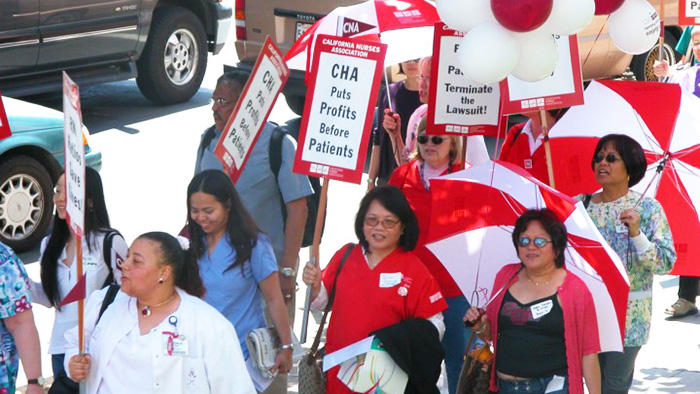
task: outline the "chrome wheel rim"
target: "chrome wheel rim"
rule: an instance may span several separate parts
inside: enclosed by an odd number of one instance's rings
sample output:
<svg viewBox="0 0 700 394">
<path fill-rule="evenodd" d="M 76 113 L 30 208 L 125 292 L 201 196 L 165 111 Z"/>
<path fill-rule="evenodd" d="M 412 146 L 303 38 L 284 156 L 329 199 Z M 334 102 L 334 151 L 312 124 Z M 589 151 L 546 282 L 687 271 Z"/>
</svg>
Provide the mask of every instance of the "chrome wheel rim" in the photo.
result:
<svg viewBox="0 0 700 394">
<path fill-rule="evenodd" d="M 14 240 L 21 240 L 27 238 L 36 228 L 40 222 L 45 204 L 41 187 L 38 181 L 34 178 L 25 174 L 20 174 L 11 177 L 4 182 L 0 187 L 0 232 L 5 239 Z"/>
<path fill-rule="evenodd" d="M 193 34 L 188 29 L 179 29 L 171 34 L 166 44 L 164 52 L 164 62 L 166 74 L 171 82 L 177 86 L 181 86 L 190 82 L 195 75 L 198 67 L 197 61 L 198 57 L 199 49 Z"/>
</svg>

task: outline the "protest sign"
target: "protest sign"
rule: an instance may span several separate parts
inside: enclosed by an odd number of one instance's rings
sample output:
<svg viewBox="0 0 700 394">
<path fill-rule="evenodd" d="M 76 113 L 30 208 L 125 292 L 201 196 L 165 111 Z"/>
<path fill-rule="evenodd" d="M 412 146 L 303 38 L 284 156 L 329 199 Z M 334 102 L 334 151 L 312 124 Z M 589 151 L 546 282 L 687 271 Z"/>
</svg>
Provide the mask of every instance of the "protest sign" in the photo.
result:
<svg viewBox="0 0 700 394">
<path fill-rule="evenodd" d="M 504 115 L 554 109 L 573 106 L 583 104 L 583 86 L 576 35 L 570 36 L 555 36 L 558 50 L 558 58 L 556 68 L 549 77 L 537 82 L 525 82 L 511 75 L 499 83 L 502 91 L 502 103 Z M 521 54 L 522 57 L 528 54 Z"/>
<path fill-rule="evenodd" d="M 63 72 L 63 96 L 64 130 L 65 174 L 66 211 L 68 224 L 75 235 L 81 238 L 84 227 L 85 199 L 85 156 L 82 132 L 82 120 L 78 85 L 71 80 L 67 73 Z"/>
<path fill-rule="evenodd" d="M 441 21 L 435 25 L 430 87 L 426 134 L 455 134 L 459 135 L 474 134 L 496 135 L 499 117 L 500 93 L 498 84 L 487 85 L 481 84 L 468 80 L 460 70 L 457 51 L 465 33 L 450 28 Z"/>
<path fill-rule="evenodd" d="M 678 11 L 679 9 L 678 25 L 700 25 L 700 0 L 679 0 L 679 4 Z"/>
<path fill-rule="evenodd" d="M 297 150 L 293 170 L 298 173 L 356 183 L 360 183 L 367 150 L 367 144 L 381 77 L 386 45 L 371 41 L 354 40 L 326 35 L 319 35 L 314 48 L 313 71 L 307 91 L 305 106 L 299 137 L 299 146 Z"/>
<path fill-rule="evenodd" d="M 289 76 L 289 70 L 283 60 L 282 54 L 277 46 L 268 36 L 257 59 L 248 81 L 242 92 L 218 142 L 214 152 L 235 184 L 242 172 L 251 150 L 258 138 L 260 132 L 263 128 L 277 98 Z"/>
<path fill-rule="evenodd" d="M 0 139 L 6 138 L 12 135 L 9 123 L 4 107 L 1 94 L 0 95 Z"/>
</svg>

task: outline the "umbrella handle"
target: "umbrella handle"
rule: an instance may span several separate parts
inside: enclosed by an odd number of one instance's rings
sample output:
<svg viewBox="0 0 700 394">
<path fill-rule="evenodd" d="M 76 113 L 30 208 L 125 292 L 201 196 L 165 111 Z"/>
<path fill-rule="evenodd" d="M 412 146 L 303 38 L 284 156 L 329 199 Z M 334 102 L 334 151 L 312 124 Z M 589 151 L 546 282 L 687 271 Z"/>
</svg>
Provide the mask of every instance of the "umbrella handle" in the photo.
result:
<svg viewBox="0 0 700 394">
<path fill-rule="evenodd" d="M 477 319 L 473 321 L 467 320 L 464 323 L 466 327 L 466 328 L 470 329 L 474 327 L 481 319 L 482 317 L 485 313 L 485 309 L 477 308 L 479 312 Z"/>
</svg>

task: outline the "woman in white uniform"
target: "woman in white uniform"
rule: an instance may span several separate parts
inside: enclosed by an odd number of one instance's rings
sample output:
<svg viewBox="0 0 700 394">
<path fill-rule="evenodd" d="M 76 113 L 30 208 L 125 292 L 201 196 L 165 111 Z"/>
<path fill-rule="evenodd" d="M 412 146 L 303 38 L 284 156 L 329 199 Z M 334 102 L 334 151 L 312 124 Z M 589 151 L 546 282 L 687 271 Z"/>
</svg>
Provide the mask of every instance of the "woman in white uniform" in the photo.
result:
<svg viewBox="0 0 700 394">
<path fill-rule="evenodd" d="M 79 381 L 87 378 L 87 393 L 255 393 L 243 359 L 234 326 L 213 308 L 197 297 L 203 296 L 204 291 L 196 263 L 173 236 L 159 232 L 142 234 L 131 245 L 128 258 L 122 265 L 122 290 L 98 320 L 105 292 L 95 293 L 89 301 L 86 310 L 85 333 L 87 355 L 78 355 L 78 334 L 76 328 L 65 334 L 70 347 L 66 352 L 66 369 L 73 380 Z"/>
</svg>

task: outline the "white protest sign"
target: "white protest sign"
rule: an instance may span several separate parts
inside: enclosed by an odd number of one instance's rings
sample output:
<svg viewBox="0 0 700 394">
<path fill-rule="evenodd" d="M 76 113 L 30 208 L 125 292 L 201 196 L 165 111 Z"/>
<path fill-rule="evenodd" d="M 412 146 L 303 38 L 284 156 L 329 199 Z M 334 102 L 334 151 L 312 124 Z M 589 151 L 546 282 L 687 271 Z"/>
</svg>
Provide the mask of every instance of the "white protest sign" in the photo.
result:
<svg viewBox="0 0 700 394">
<path fill-rule="evenodd" d="M 66 196 L 66 210 L 68 222 L 71 229 L 77 236 L 81 237 L 84 227 L 85 201 L 85 155 L 83 141 L 79 90 L 78 85 L 71 80 L 67 73 L 63 72 L 63 101 L 64 123 L 64 137 Z"/>
</svg>

